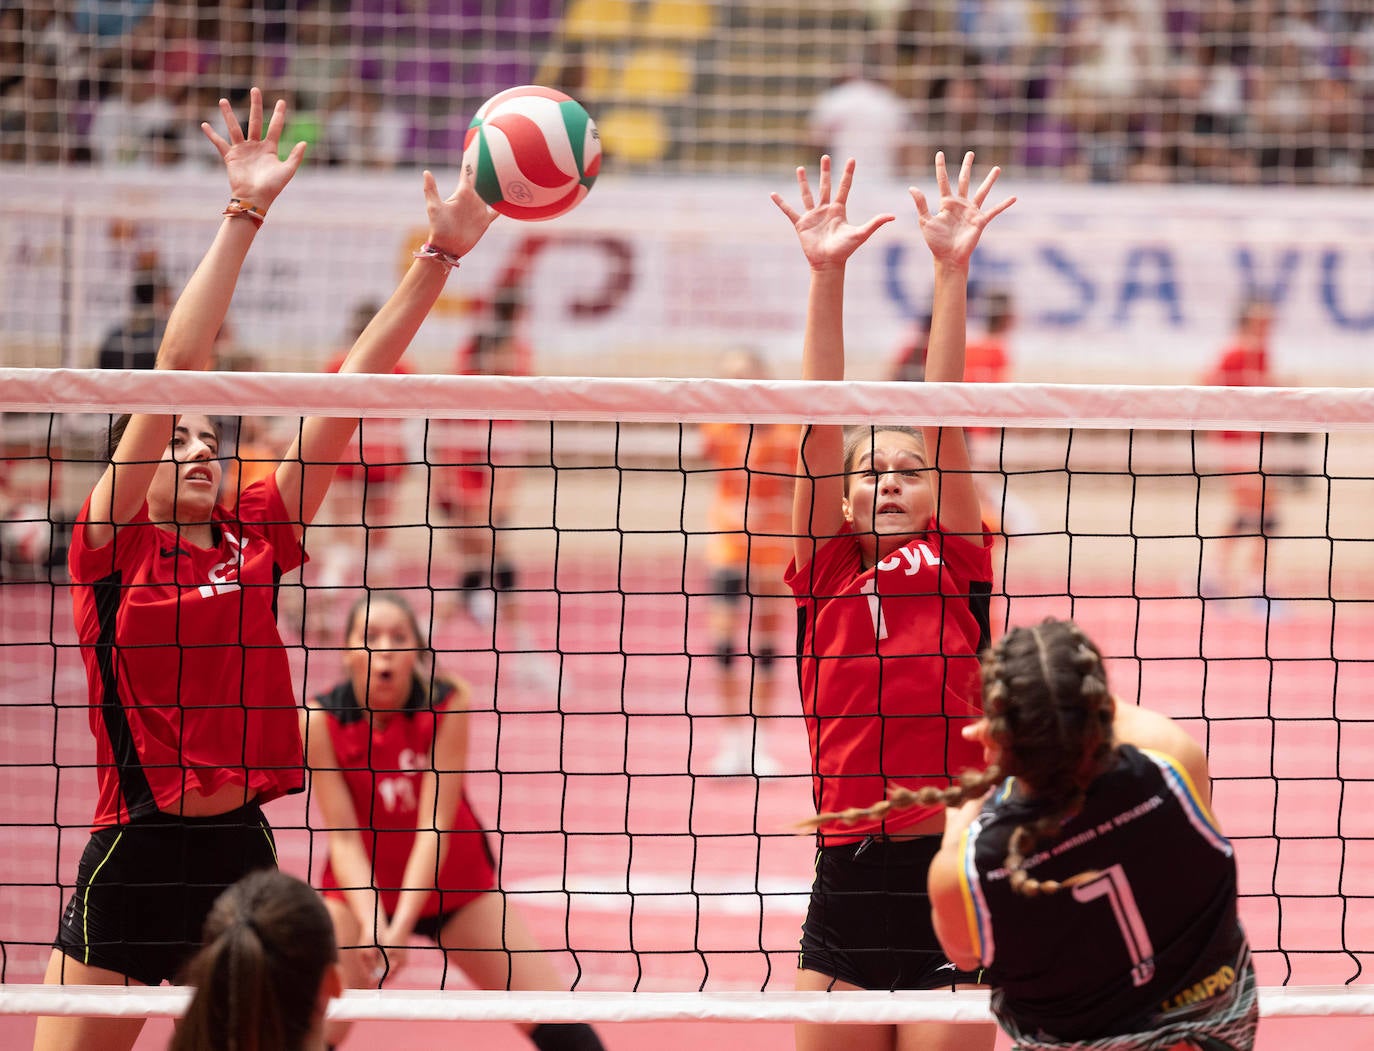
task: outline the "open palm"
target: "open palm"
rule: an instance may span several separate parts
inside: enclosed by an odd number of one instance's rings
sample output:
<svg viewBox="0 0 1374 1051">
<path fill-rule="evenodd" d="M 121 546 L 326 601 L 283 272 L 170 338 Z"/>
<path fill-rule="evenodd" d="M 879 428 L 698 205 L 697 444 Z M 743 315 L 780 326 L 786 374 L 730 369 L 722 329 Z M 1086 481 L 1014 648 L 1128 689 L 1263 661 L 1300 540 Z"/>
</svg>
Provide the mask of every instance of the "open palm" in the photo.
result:
<svg viewBox="0 0 1374 1051">
<path fill-rule="evenodd" d="M 771 199 L 793 224 L 804 252 L 813 271 L 840 266 L 881 226 L 894 220 L 895 216 L 889 214 L 875 216 L 862 226 L 851 225 L 847 219 L 847 201 L 855 166 L 853 158 L 847 162 L 832 197 L 831 163 L 828 155 L 821 158 L 818 193 L 813 194 L 804 167 L 796 169 L 803 211 L 794 210 L 778 193 L 770 194 Z"/>
<path fill-rule="evenodd" d="M 226 136 L 220 136 L 207 122 L 200 125 L 223 159 L 233 196 L 250 202 L 264 210 L 281 192 L 300 166 L 306 147 L 305 142 L 297 142 L 285 159 L 279 157 L 280 141 L 286 118 L 286 102 L 277 100 L 264 135 L 262 94 L 255 86 L 250 93 L 250 108 L 246 135 L 228 100 L 220 99 L 220 108 L 224 118 Z"/>
<path fill-rule="evenodd" d="M 938 260 L 960 266 L 966 266 L 985 228 L 993 219 L 1015 203 L 1016 197 L 1011 197 L 984 212 L 983 205 L 1000 173 L 1000 168 L 993 167 L 971 198 L 969 193 L 974 155 L 971 151 L 965 155 L 956 186 L 951 186 L 943 152 L 936 154 L 936 179 L 940 197 L 938 211 L 931 213 L 924 194 L 914 187 L 909 191 L 916 205 L 921 232 L 933 256 Z"/>
</svg>

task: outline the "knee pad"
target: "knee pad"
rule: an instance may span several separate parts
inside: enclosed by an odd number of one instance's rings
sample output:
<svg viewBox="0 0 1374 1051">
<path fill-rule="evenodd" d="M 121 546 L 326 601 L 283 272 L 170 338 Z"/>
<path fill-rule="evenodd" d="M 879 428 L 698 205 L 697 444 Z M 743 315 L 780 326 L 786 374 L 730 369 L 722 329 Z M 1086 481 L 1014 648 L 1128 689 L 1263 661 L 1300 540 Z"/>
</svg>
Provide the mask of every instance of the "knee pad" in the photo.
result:
<svg viewBox="0 0 1374 1051">
<path fill-rule="evenodd" d="M 776 660 L 778 655 L 776 649 L 772 646 L 766 645 L 760 647 L 756 658 L 760 670 L 766 672 L 771 670 L 773 664 Z"/>
<path fill-rule="evenodd" d="M 604 1051 L 603 1046 L 595 1032 L 589 1025 L 581 1023 L 543 1023 L 530 1032 L 530 1040 L 539 1051 Z"/>
<path fill-rule="evenodd" d="M 739 655 L 735 650 L 732 643 L 727 640 L 719 640 L 715 645 L 712 655 L 714 660 L 724 668 L 729 668 L 736 660 Z"/>
<path fill-rule="evenodd" d="M 486 583 L 487 575 L 484 570 L 476 569 L 471 569 L 463 572 L 460 581 L 460 587 L 466 590 L 470 590 L 484 587 Z"/>
</svg>

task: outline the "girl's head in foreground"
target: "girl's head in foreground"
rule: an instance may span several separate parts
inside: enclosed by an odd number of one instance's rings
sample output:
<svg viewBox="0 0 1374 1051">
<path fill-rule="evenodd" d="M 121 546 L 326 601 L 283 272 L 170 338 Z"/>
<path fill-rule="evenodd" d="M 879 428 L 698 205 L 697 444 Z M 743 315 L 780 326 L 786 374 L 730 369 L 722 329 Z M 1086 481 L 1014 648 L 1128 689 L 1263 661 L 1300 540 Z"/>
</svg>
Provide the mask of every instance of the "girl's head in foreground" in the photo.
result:
<svg viewBox="0 0 1374 1051">
<path fill-rule="evenodd" d="M 877 557 L 884 557 L 909 537 L 926 530 L 934 512 L 934 498 L 924 441 L 920 433 L 905 427 L 879 428 L 863 427 L 854 429 L 846 436 L 843 461 L 844 483 L 844 516 L 859 537 L 877 536 Z"/>
<path fill-rule="evenodd" d="M 276 870 L 260 870 L 243 878 L 220 895 L 206 920 L 202 947 L 190 962 L 182 978 L 196 991 L 171 1043 L 171 1051 L 300 1051 L 322 1045 L 323 1016 L 329 999 L 342 992 L 333 924 L 319 894 L 302 881 Z"/>
<path fill-rule="evenodd" d="M 1072 621 L 1048 619 L 1036 626 L 1010 629 L 983 661 L 983 690 L 987 738 L 992 761 L 988 772 L 1017 778 L 1038 804 L 1038 818 L 1012 832 L 1006 863 L 1012 888 L 1025 895 L 1057 891 L 1058 886 L 1033 880 L 1022 867 L 1038 843 L 1057 835 L 1065 822 L 1081 809 L 1089 784 L 1107 768 L 1114 750 L 1113 725 L 1115 703 L 1110 693 L 1100 650 Z"/>
<path fill-rule="evenodd" d="M 220 459 L 220 428 L 217 420 L 202 414 L 187 414 L 177 418 L 147 492 L 147 500 L 150 517 L 153 521 L 194 523 L 209 521 L 219 497 L 224 465 Z M 109 439 L 109 456 L 112 460 L 129 420 L 126 414 L 111 427 Z"/>
<path fill-rule="evenodd" d="M 433 655 L 413 609 L 406 599 L 394 592 L 375 592 L 360 598 L 349 611 L 345 627 L 343 664 L 358 700 L 366 709 L 392 711 L 404 708 L 416 683 L 428 690 L 432 676 Z"/>
</svg>

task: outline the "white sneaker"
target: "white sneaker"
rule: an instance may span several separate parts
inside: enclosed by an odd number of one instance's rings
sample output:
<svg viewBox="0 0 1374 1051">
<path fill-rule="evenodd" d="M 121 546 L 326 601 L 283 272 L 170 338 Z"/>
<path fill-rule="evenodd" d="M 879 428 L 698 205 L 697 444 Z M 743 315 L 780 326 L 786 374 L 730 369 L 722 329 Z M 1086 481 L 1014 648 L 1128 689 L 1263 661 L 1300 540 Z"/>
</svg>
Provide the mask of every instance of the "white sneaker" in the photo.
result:
<svg viewBox="0 0 1374 1051">
<path fill-rule="evenodd" d="M 749 776 L 752 772 L 747 738 L 739 738 L 729 734 L 723 741 L 711 764 L 710 771 L 713 775 L 728 777 Z M 742 742 L 746 747 L 741 747 Z"/>
</svg>

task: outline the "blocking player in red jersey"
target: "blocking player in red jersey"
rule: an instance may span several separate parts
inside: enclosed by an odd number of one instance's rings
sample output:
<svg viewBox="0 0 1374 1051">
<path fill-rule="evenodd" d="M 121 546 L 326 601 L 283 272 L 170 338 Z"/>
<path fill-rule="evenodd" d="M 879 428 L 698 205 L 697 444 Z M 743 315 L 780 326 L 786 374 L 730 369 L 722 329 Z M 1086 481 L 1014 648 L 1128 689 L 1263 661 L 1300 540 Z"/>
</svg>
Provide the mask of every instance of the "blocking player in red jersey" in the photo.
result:
<svg viewBox="0 0 1374 1051">
<path fill-rule="evenodd" d="M 109 465 L 78 515 L 69 556 L 76 627 L 86 666 L 99 789 L 93 832 L 78 867 L 74 892 L 63 915 L 45 980 L 55 984 L 156 984 L 176 977 L 199 943 L 203 922 L 218 893 L 249 871 L 275 865 L 273 838 L 260 804 L 302 787 L 302 750 L 288 661 L 275 622 L 279 576 L 303 562 L 302 530 L 314 517 L 357 420 L 308 418 L 275 473 L 243 491 L 233 512 L 221 505 L 217 426 L 206 415 L 133 414 L 114 429 Z M 261 94 L 254 88 L 245 134 L 228 102 L 221 101 L 226 136 L 201 126 L 224 160 L 232 198 L 214 240 L 176 303 L 158 354 L 158 369 L 199 370 L 207 366 L 245 257 L 270 206 L 292 178 L 304 155 L 304 143 L 277 157 L 287 106 L 278 101 L 265 128 Z M 387 372 L 395 365 L 440 293 L 454 262 L 478 242 L 494 216 L 466 182 L 444 201 L 427 171 L 423 183 L 431 235 L 390 299 L 353 347 L 343 372 Z M 110 1051 L 133 1046 L 143 1019 L 42 1018 L 36 1026 L 35 1047 L 47 1051 L 98 1047 Z"/>
<path fill-rule="evenodd" d="M 1207 756 L 1182 728 L 1163 715 L 1117 701 L 1110 691 L 1101 651 L 1074 622 L 1050 619 L 1032 628 L 1013 628 L 984 659 L 985 718 L 966 732 L 985 747 L 986 772 L 969 772 L 949 790 L 899 791 L 866 813 L 870 817 L 939 801 L 954 808 L 929 874 L 934 925 L 951 960 L 966 968 L 983 967 L 993 989 L 992 1008 L 1017 1051 L 1092 1047 L 1096 1051 L 1251 1051 L 1258 1022 L 1255 972 L 1237 912 L 1237 871 L 1233 849 L 1211 813 Z"/>
<path fill-rule="evenodd" d="M 818 811 L 836 811 L 882 795 L 886 785 L 942 784 L 978 759 L 959 729 L 979 715 L 978 652 L 988 643 L 991 556 L 963 433 L 959 428 L 865 428 L 847 438 L 839 427 L 812 426 L 802 436 L 794 507 L 794 560 L 787 577 L 799 604 L 802 703 L 812 752 L 814 797 Z M 803 929 L 797 986 L 800 990 L 946 988 L 966 978 L 945 958 L 931 928 L 924 874 L 940 842 L 944 810 L 934 806 L 850 827 L 821 826 L 810 907 Z M 818 191 L 814 194 L 803 168 L 797 174 L 803 210 L 795 210 L 776 194 L 771 197 L 793 224 L 811 270 L 802 378 L 842 381 L 845 369 L 842 311 L 846 262 L 892 215 L 880 215 L 853 227 L 845 214 L 855 163 L 849 160 L 833 193 L 830 159 L 822 157 Z M 911 190 L 920 227 L 934 261 L 934 289 L 926 380 L 962 379 L 969 260 L 986 225 L 1015 201 L 982 208 L 1000 171 L 994 168 L 970 197 L 973 154 L 967 154 L 953 187 L 941 153 L 936 157 L 939 209 L 932 214 L 921 191 Z M 832 1026 L 798 1025 L 797 1048 L 992 1048 L 995 1029 L 925 1023 L 914 1025 Z"/>
<path fill-rule="evenodd" d="M 520 916 L 496 888 L 495 871 L 484 831 L 464 793 L 463 772 L 467 767 L 467 685 L 439 674 L 412 608 L 400 594 L 382 592 L 358 600 L 347 618 L 343 655 L 347 679 L 313 701 L 301 718 L 313 791 L 328 832 L 328 857 L 320 883 L 343 953 L 344 982 L 351 988 L 376 987 L 384 977 L 393 977 L 406 962 L 406 946 L 414 933 L 432 939 L 477 986 L 486 989 L 549 990 L 566 988 Z M 587 1025 L 521 1025 L 540 1051 L 600 1051 L 601 1043 Z M 325 1037 L 331 1046 L 344 1040 L 349 1023 L 329 1023 Z"/>
</svg>

